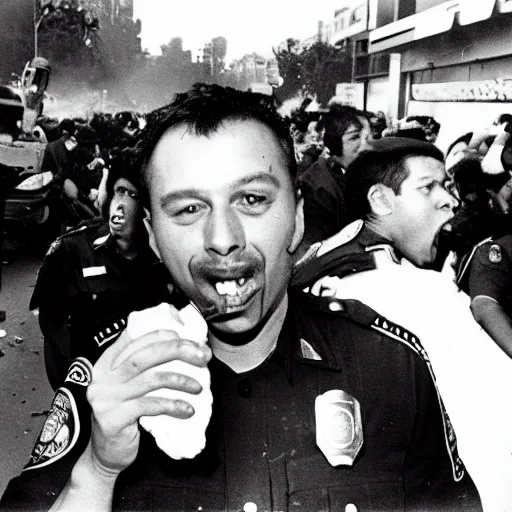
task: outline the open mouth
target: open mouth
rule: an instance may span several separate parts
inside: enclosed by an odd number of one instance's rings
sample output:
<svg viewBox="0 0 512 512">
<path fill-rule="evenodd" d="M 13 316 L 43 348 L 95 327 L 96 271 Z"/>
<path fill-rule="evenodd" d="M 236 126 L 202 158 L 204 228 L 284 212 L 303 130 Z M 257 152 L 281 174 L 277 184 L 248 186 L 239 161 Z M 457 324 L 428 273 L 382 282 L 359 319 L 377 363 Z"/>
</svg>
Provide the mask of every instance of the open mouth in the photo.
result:
<svg viewBox="0 0 512 512">
<path fill-rule="evenodd" d="M 125 220 L 124 216 L 118 215 L 113 215 L 110 220 L 111 224 L 112 224 L 116 226 L 120 226 L 124 224 L 125 222 Z"/>
<path fill-rule="evenodd" d="M 245 270 L 230 274 L 221 273 L 220 275 L 210 275 L 206 278 L 208 282 L 214 290 L 217 298 L 216 303 L 222 303 L 223 313 L 231 313 L 236 311 L 243 307 L 250 301 L 260 288 L 254 269 L 245 269 Z"/>
</svg>

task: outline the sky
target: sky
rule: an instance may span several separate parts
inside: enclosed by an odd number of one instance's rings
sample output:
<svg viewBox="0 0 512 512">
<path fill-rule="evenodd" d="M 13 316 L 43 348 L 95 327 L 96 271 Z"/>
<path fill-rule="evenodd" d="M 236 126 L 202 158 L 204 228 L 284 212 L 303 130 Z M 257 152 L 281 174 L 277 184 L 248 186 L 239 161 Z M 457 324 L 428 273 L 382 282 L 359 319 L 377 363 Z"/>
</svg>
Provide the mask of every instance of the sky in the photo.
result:
<svg viewBox="0 0 512 512">
<path fill-rule="evenodd" d="M 191 50 L 194 57 L 205 43 L 218 36 L 224 36 L 228 42 L 226 59 L 227 63 L 248 53 L 256 52 L 266 57 L 272 56 L 272 49 L 289 37 L 304 39 L 316 34 L 318 20 L 330 22 L 334 16 L 334 11 L 348 2 L 344 0 L 208 0 L 134 0 L 135 18 L 140 18 L 142 22 L 142 47 L 147 49 L 153 54 L 160 54 L 160 45 L 167 43 L 172 37 L 182 37 L 184 50 Z"/>
</svg>

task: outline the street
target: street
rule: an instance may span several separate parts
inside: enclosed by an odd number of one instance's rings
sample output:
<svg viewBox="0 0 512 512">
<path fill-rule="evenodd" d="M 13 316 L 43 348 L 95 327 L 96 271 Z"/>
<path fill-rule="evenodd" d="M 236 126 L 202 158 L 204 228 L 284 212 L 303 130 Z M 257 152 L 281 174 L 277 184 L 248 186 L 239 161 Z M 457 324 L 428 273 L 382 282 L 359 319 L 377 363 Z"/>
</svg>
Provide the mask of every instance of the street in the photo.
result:
<svg viewBox="0 0 512 512">
<path fill-rule="evenodd" d="M 0 340 L 0 401 L 3 405 L 4 412 L 0 417 L 0 430 L 2 434 L 0 441 L 0 496 L 4 491 L 9 479 L 18 474 L 27 461 L 33 444 L 43 422 L 42 412 L 48 409 L 53 393 L 46 379 L 44 365 L 43 344 L 37 318 L 28 308 L 37 272 L 44 255 L 44 247 L 33 248 L 26 243 L 21 246 L 17 243 L 13 245 L 12 241 L 6 240 L 7 251 L 4 257 L 2 284 L 0 292 L 0 310 L 6 310 L 6 320 L 0 323 L 0 329 L 7 333 Z"/>
</svg>

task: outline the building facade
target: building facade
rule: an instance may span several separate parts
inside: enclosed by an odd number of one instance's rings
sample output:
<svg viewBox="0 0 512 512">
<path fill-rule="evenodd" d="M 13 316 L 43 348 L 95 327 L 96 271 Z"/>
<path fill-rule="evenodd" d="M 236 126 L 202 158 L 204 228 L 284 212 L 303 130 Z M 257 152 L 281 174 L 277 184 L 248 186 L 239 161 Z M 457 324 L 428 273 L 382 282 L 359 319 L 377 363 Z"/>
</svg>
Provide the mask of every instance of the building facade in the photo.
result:
<svg viewBox="0 0 512 512">
<path fill-rule="evenodd" d="M 352 89 L 362 87 L 364 100 L 357 107 L 373 111 L 381 110 L 390 115 L 399 118 L 409 115 L 430 115 L 442 124 L 437 144 L 444 150 L 461 133 L 490 124 L 499 114 L 512 111 L 512 0 L 341 0 L 331 21 L 325 24 L 323 30 L 330 44 L 347 49 L 352 52 Z"/>
<path fill-rule="evenodd" d="M 389 98 L 395 98 L 395 105 L 391 113 L 398 116 L 409 115 L 431 115 L 442 125 L 438 143 L 443 150 L 459 135 L 489 125 L 499 114 L 512 111 L 512 0 L 377 0 L 374 10 L 376 26 L 369 34 L 368 54 L 374 58 L 379 55 L 391 55 L 392 61 L 388 73 L 381 78 Z"/>
</svg>

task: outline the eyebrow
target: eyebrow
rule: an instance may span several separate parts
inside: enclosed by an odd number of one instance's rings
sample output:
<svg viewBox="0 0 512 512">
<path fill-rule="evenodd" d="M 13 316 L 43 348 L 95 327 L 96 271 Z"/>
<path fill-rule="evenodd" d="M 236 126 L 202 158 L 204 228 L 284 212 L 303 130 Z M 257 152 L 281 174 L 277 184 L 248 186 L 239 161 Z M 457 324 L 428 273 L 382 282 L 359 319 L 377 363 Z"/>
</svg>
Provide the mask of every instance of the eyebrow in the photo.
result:
<svg viewBox="0 0 512 512">
<path fill-rule="evenodd" d="M 343 134 L 345 135 L 349 135 L 359 133 L 363 130 L 361 129 L 352 129 L 347 131 Z"/>
<path fill-rule="evenodd" d="M 266 172 L 258 172 L 235 181 L 229 185 L 229 189 L 235 189 L 241 186 L 244 186 L 256 182 L 262 182 L 273 186 L 279 189 L 281 188 L 281 184 L 278 178 L 273 175 Z M 182 199 L 191 198 L 191 197 L 203 200 L 207 200 L 205 192 L 198 188 L 188 188 L 169 193 L 160 198 L 160 206 L 164 209 L 168 205 L 174 201 Z"/>
<path fill-rule="evenodd" d="M 445 173 L 440 177 L 434 176 L 430 175 L 421 177 L 417 180 L 419 184 L 430 181 L 435 181 L 437 182 L 444 183 L 449 180 L 447 173 Z"/>
</svg>

